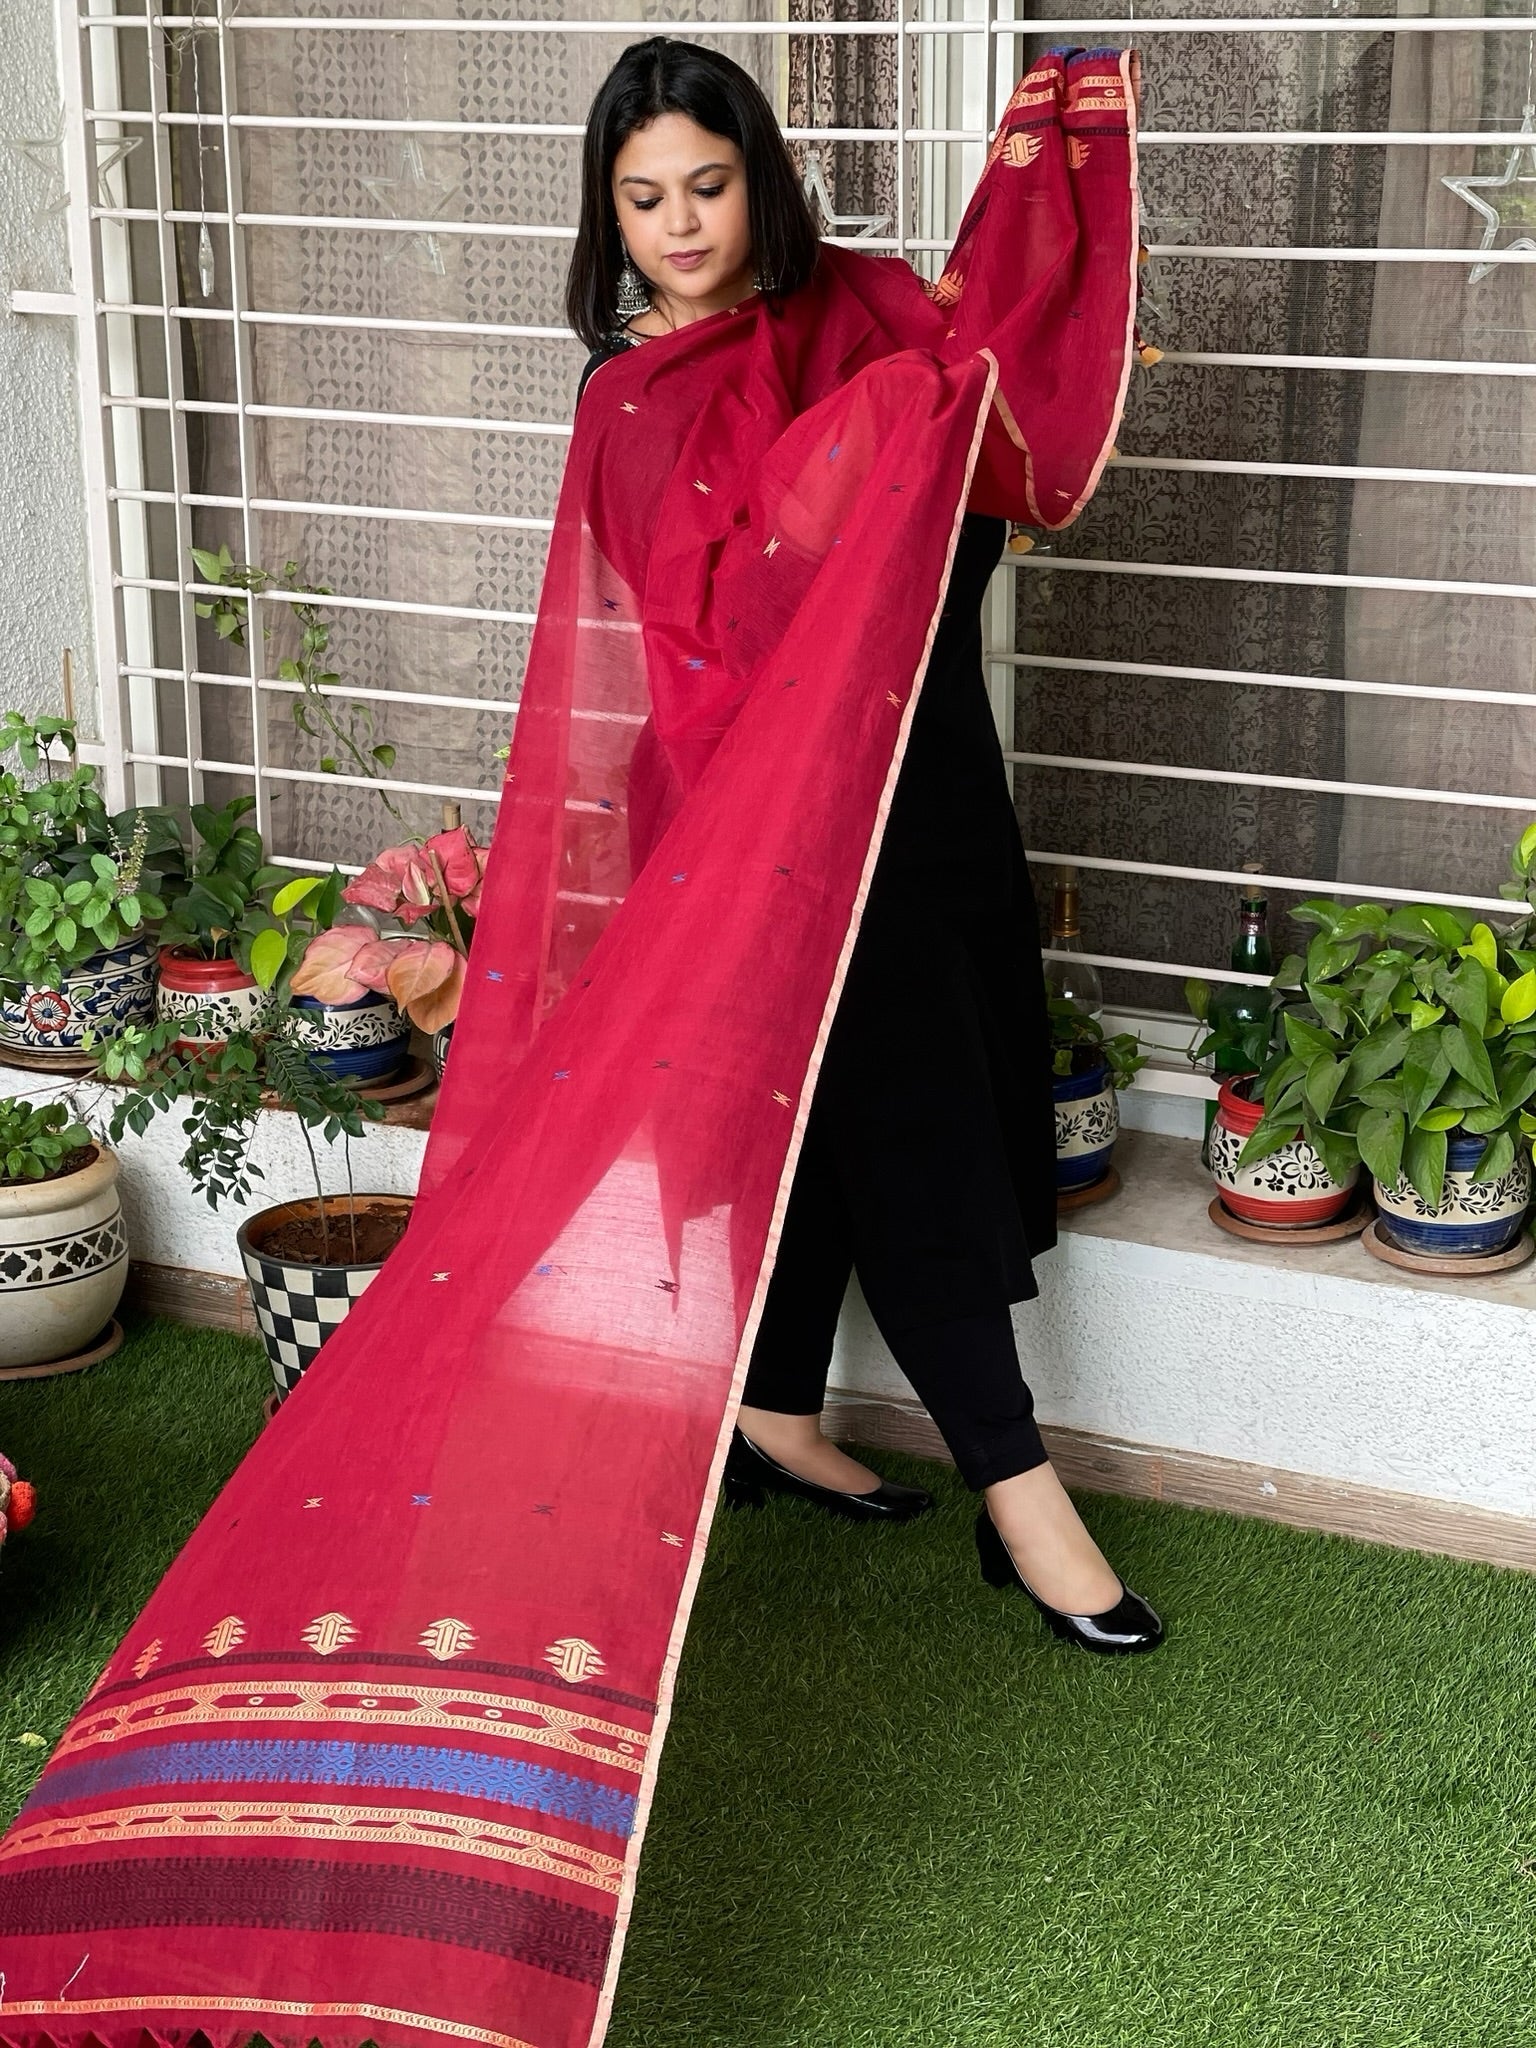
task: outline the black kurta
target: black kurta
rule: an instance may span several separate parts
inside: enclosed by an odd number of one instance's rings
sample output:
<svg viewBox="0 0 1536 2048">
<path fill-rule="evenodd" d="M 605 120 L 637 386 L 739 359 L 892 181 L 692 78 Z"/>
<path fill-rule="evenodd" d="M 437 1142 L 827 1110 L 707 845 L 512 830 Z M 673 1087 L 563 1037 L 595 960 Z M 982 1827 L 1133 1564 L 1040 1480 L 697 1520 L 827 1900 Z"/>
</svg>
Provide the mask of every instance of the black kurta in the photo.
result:
<svg viewBox="0 0 1536 2048">
<path fill-rule="evenodd" d="M 817 1087 L 758 1349 L 773 1350 L 775 1323 L 803 1322 L 807 1284 L 831 1298 L 828 1354 L 841 1295 L 833 1237 L 846 1236 L 866 1295 L 887 1335 L 985 1315 L 1038 1292 L 1029 1259 L 1055 1242 L 1055 1145 L 1045 1001 L 1034 899 L 982 672 L 980 605 L 1006 536 L 1003 521 L 968 514 L 963 522 L 946 597 L 863 918 Z M 591 358 L 581 384 L 599 364 L 631 344 L 618 340 Z"/>
</svg>

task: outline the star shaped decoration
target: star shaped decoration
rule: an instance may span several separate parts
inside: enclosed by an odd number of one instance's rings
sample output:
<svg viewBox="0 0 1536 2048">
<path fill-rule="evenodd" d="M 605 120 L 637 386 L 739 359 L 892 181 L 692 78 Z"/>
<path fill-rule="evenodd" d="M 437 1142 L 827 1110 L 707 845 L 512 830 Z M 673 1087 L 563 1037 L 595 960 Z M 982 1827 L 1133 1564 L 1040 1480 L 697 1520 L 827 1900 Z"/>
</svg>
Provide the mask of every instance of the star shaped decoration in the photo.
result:
<svg viewBox="0 0 1536 2048">
<path fill-rule="evenodd" d="M 802 185 L 807 198 L 819 209 L 828 230 L 857 229 L 851 239 L 866 239 L 878 234 L 889 222 L 889 215 L 839 214 L 827 181 L 826 170 L 820 151 L 814 148 L 807 150 Z"/>
<path fill-rule="evenodd" d="M 1524 107 L 1521 128 L 1515 133 L 1502 173 L 1480 176 L 1442 175 L 1441 183 L 1479 215 L 1485 224 L 1478 249 L 1484 253 L 1492 251 L 1501 231 L 1509 226 L 1536 220 L 1536 199 L 1519 192 L 1518 187 L 1536 185 L 1536 105 L 1528 101 Z M 1486 261 L 1473 266 L 1468 281 L 1475 284 L 1501 267 Z M 1507 245 L 1509 251 L 1536 251 L 1536 239 L 1523 235 Z M 1503 192 L 1512 195 L 1507 200 L 1493 203 L 1479 195 L 1485 192 Z M 1521 171 L 1522 158 L 1527 160 L 1527 169 Z"/>
<path fill-rule="evenodd" d="M 39 221 L 65 213 L 69 203 L 63 163 L 64 127 L 62 115 L 53 135 L 45 138 L 18 138 L 8 142 L 6 146 L 47 175 L 50 190 L 47 197 L 34 213 L 33 219 Z M 120 198 L 107 187 L 107 175 L 146 140 L 142 135 L 117 138 L 96 138 L 95 203 L 104 207 L 117 206 Z"/>
<path fill-rule="evenodd" d="M 62 213 L 67 209 L 69 198 L 64 176 L 63 161 L 64 128 L 62 113 L 52 137 L 10 139 L 5 146 L 46 174 L 49 183 L 48 196 L 33 212 L 33 221 L 40 221 Z"/>
<path fill-rule="evenodd" d="M 399 173 L 393 178 L 362 178 L 361 183 L 388 217 L 401 220 L 429 221 L 441 217 L 447 204 L 459 189 L 459 185 L 428 176 L 419 140 L 407 137 L 402 141 Z M 440 277 L 446 275 L 446 264 L 439 238 L 428 231 L 391 237 L 384 261 L 389 267 L 405 258 Z"/>
<path fill-rule="evenodd" d="M 108 174 L 144 142 L 144 136 L 129 136 L 113 140 L 99 139 L 96 144 L 99 153 L 96 168 L 97 203 L 104 207 L 114 207 L 120 203 L 119 198 L 108 190 L 106 182 Z"/>
</svg>

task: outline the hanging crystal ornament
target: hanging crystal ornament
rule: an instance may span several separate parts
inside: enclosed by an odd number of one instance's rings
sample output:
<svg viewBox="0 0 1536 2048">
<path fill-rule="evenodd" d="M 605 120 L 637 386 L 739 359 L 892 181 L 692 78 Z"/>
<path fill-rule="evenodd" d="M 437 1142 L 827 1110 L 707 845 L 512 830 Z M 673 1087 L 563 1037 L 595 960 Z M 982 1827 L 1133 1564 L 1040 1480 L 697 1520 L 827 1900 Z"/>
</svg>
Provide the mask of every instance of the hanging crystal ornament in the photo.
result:
<svg viewBox="0 0 1536 2048">
<path fill-rule="evenodd" d="M 1502 173 L 1480 176 L 1442 176 L 1440 182 L 1485 222 L 1478 250 L 1491 253 L 1501 232 L 1513 225 L 1536 223 L 1536 194 L 1522 189 L 1536 187 L 1536 103 L 1527 98 L 1517 136 L 1529 140 L 1513 140 Z M 1475 284 L 1502 267 L 1495 262 L 1484 262 L 1473 265 L 1467 282 Z M 1536 251 L 1536 240 L 1526 234 L 1507 244 L 1506 251 Z M 1491 202 L 1482 193 L 1508 195 Z"/>
<path fill-rule="evenodd" d="M 195 0 L 191 0 L 189 26 L 170 39 L 170 47 L 175 53 L 179 78 L 181 65 L 189 51 L 191 60 L 197 199 L 197 211 L 200 217 L 197 241 L 197 277 L 200 294 L 206 301 L 213 296 L 217 280 L 217 267 L 213 240 L 207 218 L 205 163 L 206 150 L 200 57 L 200 24 Z"/>
</svg>

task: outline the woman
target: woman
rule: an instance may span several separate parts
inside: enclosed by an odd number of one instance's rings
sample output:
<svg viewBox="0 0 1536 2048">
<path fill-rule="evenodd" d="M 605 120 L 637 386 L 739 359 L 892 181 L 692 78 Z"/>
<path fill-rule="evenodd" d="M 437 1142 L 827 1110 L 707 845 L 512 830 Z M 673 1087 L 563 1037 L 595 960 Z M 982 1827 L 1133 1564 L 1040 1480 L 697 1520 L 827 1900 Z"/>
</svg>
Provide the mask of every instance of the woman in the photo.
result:
<svg viewBox="0 0 1536 2048">
<path fill-rule="evenodd" d="M 1029 1257 L 1054 1243 L 1054 1120 L 1035 912 L 981 670 L 979 603 L 1005 540 L 1002 520 L 966 517 L 875 877 L 823 1066 L 726 1468 L 726 1498 L 740 1503 L 785 1490 L 854 1520 L 909 1520 L 932 1505 L 926 1492 L 882 1480 L 821 1435 L 820 1421 L 840 1306 L 853 1268 L 895 1358 L 939 1425 L 966 1483 L 986 1497 L 976 1536 L 988 1580 L 1024 1589 L 1057 1634 L 1098 1653 L 1149 1651 L 1162 1639 L 1158 1619 L 1107 1566 L 1049 1463 L 1017 1356 L 1008 1304 L 1037 1295 Z M 568 290 L 568 317 L 593 350 L 582 379 L 634 346 L 745 302 L 770 277 L 778 298 L 810 281 L 817 258 L 816 228 L 771 112 L 751 77 L 723 55 L 660 36 L 630 48 L 602 86 L 587 124 L 582 213 Z M 899 1051 L 918 1043 L 938 1054 L 915 1080 Z"/>
<path fill-rule="evenodd" d="M 849 1257 L 986 1508 L 979 1527 L 988 1577 L 1025 1586 L 1075 1638 L 1144 1648 L 1158 1624 L 1110 1575 L 1040 1459 L 1004 1319 L 1049 1231 L 1044 1118 L 992 1038 L 1039 1027 L 1021 862 L 995 752 L 980 727 L 973 614 L 1007 514 L 1064 525 L 1093 491 L 1119 414 L 1131 350 L 1136 252 L 1128 56 L 1052 52 L 1013 95 L 941 285 L 813 240 L 765 107 L 733 66 L 668 47 L 630 56 L 598 108 L 578 322 L 590 341 L 615 318 L 624 233 L 653 290 L 636 341 L 595 372 L 578 407 L 456 1032 L 411 1229 L 235 1474 L 103 1671 L 0 1850 L 0 2044 L 240 2041 L 426 2047 L 447 2035 L 499 2048 L 595 2048 L 605 2031 L 677 1667 L 717 1494 L 796 1482 L 846 1514 L 922 1507 L 818 1439 L 822 1361 Z M 746 1436 L 731 1444 L 750 1370 Z"/>
</svg>

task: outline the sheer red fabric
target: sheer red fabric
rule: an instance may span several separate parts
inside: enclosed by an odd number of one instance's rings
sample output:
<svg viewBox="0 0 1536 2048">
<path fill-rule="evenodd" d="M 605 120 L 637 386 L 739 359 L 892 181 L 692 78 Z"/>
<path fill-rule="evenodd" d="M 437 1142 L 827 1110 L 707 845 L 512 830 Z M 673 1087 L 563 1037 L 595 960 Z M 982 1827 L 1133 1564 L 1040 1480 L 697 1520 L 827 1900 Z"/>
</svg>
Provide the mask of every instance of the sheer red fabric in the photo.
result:
<svg viewBox="0 0 1536 2048">
<path fill-rule="evenodd" d="M 604 364 L 583 398 L 564 482 L 469 978 L 412 1230 L 228 1485 L 106 1668 L 0 1849 L 0 2042 L 131 2045 L 142 2039 L 417 2044 L 447 2036 L 503 2048 L 579 2048 L 603 2039 L 682 1639 L 814 1079 L 853 944 L 966 506 L 1059 526 L 1084 504 L 1107 454 L 1129 374 L 1136 256 L 1132 58 L 1110 51 L 1046 57 L 1015 93 L 941 285 L 929 296 L 907 266 L 828 247 L 816 280 L 774 312 L 754 300 Z"/>
</svg>

